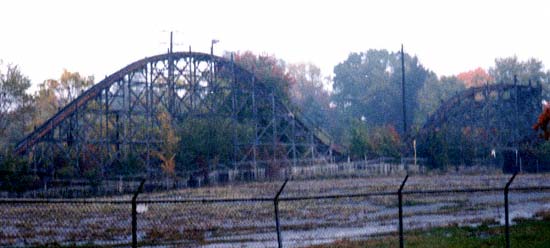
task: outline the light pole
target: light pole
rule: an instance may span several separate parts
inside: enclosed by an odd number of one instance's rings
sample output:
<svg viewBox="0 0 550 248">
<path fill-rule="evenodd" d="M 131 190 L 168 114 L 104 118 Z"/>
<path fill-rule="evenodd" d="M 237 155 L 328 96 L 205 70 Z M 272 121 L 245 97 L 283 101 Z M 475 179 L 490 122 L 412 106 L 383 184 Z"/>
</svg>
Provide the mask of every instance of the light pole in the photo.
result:
<svg viewBox="0 0 550 248">
<path fill-rule="evenodd" d="M 218 43 L 220 41 L 216 39 L 212 39 L 211 44 L 211 54 L 213 57 L 213 51 L 214 45 Z"/>
<path fill-rule="evenodd" d="M 210 66 L 211 70 L 211 77 L 212 83 L 215 79 L 214 70 L 214 60 L 213 55 L 214 57 L 213 51 L 214 45 L 218 43 L 220 41 L 216 39 L 212 39 L 211 42 L 211 50 L 210 48 L 211 56 L 211 62 Z"/>
</svg>

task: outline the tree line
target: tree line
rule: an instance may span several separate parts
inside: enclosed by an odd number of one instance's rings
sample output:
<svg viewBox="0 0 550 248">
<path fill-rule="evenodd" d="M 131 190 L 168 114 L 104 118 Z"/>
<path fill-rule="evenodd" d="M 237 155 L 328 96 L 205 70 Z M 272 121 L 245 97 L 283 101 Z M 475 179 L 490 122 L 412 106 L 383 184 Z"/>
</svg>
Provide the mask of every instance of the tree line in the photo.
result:
<svg viewBox="0 0 550 248">
<path fill-rule="evenodd" d="M 403 149 L 403 123 L 401 89 L 401 52 L 378 49 L 371 49 L 367 51 L 350 53 L 345 60 L 334 66 L 333 77 L 325 77 L 317 66 L 311 63 L 290 64 L 272 55 L 257 55 L 250 52 L 236 53 L 235 61 L 272 87 L 277 95 L 310 121 L 330 134 L 335 142 L 347 148 L 351 159 L 361 159 L 377 157 L 400 157 Z M 28 164 L 12 157 L 11 152 L 17 142 L 88 88 L 94 84 L 94 78 L 66 70 L 56 79 L 48 79 L 39 84 L 36 91 L 30 93 L 31 81 L 17 65 L 0 63 L 0 162 L 2 173 L 2 187 L 8 187 L 11 178 L 30 174 Z M 440 76 L 423 65 L 418 57 L 404 53 L 406 81 L 405 105 L 407 114 L 408 132 L 413 132 L 421 127 L 425 121 L 443 102 L 464 89 L 488 84 L 511 83 L 516 74 L 520 83 L 542 83 L 544 96 L 548 98 L 550 71 L 545 71 L 542 62 L 536 59 L 521 61 L 516 57 L 497 58 L 494 65 L 487 70 L 480 68 L 450 76 Z M 223 148 L 218 144 L 230 144 L 230 136 L 222 132 L 213 136 L 209 141 L 200 135 L 213 135 L 207 130 L 218 130 L 208 123 L 184 123 L 188 128 L 176 128 L 177 133 L 164 134 L 167 140 L 173 137 L 166 147 L 167 151 L 160 151 L 156 154 L 163 163 L 163 169 L 169 171 L 193 169 L 197 162 L 185 164 L 189 161 L 203 160 L 207 163 L 230 154 L 230 148 Z M 443 167 L 446 163 L 439 163 L 433 167 Z"/>
</svg>

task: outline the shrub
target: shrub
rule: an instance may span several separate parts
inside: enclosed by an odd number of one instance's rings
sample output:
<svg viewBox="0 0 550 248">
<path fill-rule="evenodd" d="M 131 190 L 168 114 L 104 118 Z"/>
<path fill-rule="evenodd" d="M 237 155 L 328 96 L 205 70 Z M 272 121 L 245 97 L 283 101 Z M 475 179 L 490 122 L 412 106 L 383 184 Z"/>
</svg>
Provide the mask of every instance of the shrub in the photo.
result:
<svg viewBox="0 0 550 248">
<path fill-rule="evenodd" d="M 16 192 L 20 193 L 30 189 L 37 188 L 39 185 L 39 178 L 31 172 L 29 163 L 25 160 L 9 155 L 7 155 L 0 160 L 0 190 L 4 190 L 12 192 Z"/>
</svg>

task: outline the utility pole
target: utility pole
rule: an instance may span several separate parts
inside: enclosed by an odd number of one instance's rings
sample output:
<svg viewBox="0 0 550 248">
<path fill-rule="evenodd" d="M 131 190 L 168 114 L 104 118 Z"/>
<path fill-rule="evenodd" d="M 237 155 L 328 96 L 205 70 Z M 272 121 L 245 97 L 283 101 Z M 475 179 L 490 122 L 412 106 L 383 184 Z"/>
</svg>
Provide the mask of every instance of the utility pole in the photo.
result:
<svg viewBox="0 0 550 248">
<path fill-rule="evenodd" d="M 172 54 L 173 52 L 173 33 L 171 30 L 170 35 L 170 48 L 169 53 Z"/>
<path fill-rule="evenodd" d="M 515 133 L 514 142 L 516 146 L 516 149 L 518 146 L 519 136 L 519 132 L 518 127 L 520 126 L 518 120 L 520 119 L 516 117 L 520 116 L 519 115 L 518 95 L 519 93 L 518 86 L 518 82 L 517 75 L 514 75 L 513 77 L 514 89 L 515 93 L 514 95 L 515 107 L 514 111 L 515 111 L 515 126 L 514 131 Z"/>
<path fill-rule="evenodd" d="M 404 58 L 403 43 L 401 46 L 401 55 L 402 75 L 402 101 L 403 121 L 403 135 L 405 135 L 407 131 L 406 109 L 405 96 L 405 65 Z"/>
<path fill-rule="evenodd" d="M 174 76 L 173 78 L 174 73 L 174 69 L 173 64 L 174 64 L 173 55 L 173 33 L 171 30 L 170 34 L 170 38 L 168 62 L 168 86 L 169 106 L 169 114 L 173 114 L 175 110 L 174 108 L 175 102 L 175 89 Z"/>
</svg>

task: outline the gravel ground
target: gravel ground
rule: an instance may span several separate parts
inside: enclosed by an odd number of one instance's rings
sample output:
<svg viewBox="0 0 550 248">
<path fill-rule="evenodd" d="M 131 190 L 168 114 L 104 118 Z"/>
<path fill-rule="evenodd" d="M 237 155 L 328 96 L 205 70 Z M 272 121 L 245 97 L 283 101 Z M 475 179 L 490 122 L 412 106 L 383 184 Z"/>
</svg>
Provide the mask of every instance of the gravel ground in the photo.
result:
<svg viewBox="0 0 550 248">
<path fill-rule="evenodd" d="M 138 206 L 138 239 L 145 244 L 155 245 L 159 244 L 192 247 L 271 247 L 276 245 L 274 206 L 272 201 L 261 202 L 189 203 L 149 203 Z M 95 244 L 99 245 L 128 244 L 131 240 L 131 206 L 127 204 L 116 204 L 96 203 L 40 204 L 36 203 L 10 204 L 3 203 L 0 207 L 0 246 L 24 246 L 53 243 L 66 244 Z M 330 242 L 341 239 L 363 239 L 375 235 L 394 235 L 397 228 L 397 195 L 330 199 L 291 201 L 281 201 L 279 205 L 282 235 L 286 247 L 297 247 Z M 504 223 L 503 192 L 479 192 L 475 193 L 413 194 L 403 196 L 405 230 L 450 225 L 498 225 Z M 289 181 L 281 198 L 316 195 L 369 193 L 391 191 L 396 192 L 404 177 L 394 176 L 390 177 L 348 178 Z M 273 197 L 283 182 L 273 181 L 162 192 L 140 195 L 140 200 L 162 200 L 224 198 Z M 426 190 L 503 187 L 511 175 L 494 174 L 490 175 L 446 175 L 410 176 L 404 190 Z M 550 190 L 532 192 L 510 191 L 510 218 L 530 218 L 541 212 L 550 211 Z M 524 174 L 517 177 L 511 187 L 540 186 L 550 186 L 550 174 Z M 129 196 L 118 196 L 101 200 L 127 200 Z"/>
</svg>

